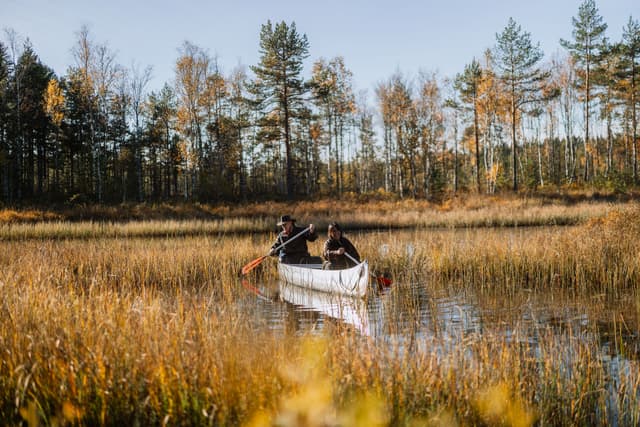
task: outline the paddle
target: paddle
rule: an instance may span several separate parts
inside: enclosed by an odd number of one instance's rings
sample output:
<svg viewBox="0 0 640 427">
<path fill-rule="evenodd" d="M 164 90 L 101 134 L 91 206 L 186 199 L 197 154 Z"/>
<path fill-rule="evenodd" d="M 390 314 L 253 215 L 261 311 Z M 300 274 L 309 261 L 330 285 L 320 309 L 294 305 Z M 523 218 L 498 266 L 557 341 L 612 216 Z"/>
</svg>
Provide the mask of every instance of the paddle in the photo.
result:
<svg viewBox="0 0 640 427">
<path fill-rule="evenodd" d="M 263 260 L 269 256 L 269 254 L 260 257 L 251 261 L 242 267 L 241 273 L 245 275 L 259 265 Z M 311 228 L 309 226 L 302 231 L 286 241 L 280 245 L 273 249 L 273 251 L 277 251 L 285 246 L 290 242 L 296 239 L 304 234 Z"/>
<path fill-rule="evenodd" d="M 371 276 L 376 279 L 378 285 L 391 286 L 393 282 L 392 281 L 392 280 L 383 276 L 377 276 L 374 274 L 370 272 Z M 344 255 L 346 256 L 357 265 L 361 264 L 362 263 L 358 261 L 347 252 L 345 250 Z"/>
</svg>

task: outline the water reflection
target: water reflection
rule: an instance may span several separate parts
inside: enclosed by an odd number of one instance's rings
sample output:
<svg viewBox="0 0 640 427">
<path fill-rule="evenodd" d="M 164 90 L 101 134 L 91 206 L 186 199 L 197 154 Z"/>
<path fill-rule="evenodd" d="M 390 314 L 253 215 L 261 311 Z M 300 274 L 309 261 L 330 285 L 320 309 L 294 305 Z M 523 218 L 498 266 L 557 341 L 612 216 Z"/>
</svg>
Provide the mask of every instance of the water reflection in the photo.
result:
<svg viewBox="0 0 640 427">
<path fill-rule="evenodd" d="M 336 320 L 345 325 L 354 329 L 363 336 L 380 336 L 382 332 L 376 329 L 381 323 L 376 321 L 382 317 L 378 310 L 382 304 L 372 304 L 359 298 L 322 292 L 300 287 L 283 282 L 279 282 L 279 298 L 296 313 L 300 313 L 303 317 L 316 312 L 319 316 L 315 318 L 314 328 L 321 329 L 325 318 Z"/>
<path fill-rule="evenodd" d="M 265 318 L 264 324 L 271 329 L 298 334 L 310 332 L 322 332 L 328 323 L 341 325 L 353 329 L 359 334 L 381 340 L 393 340 L 397 342 L 422 340 L 434 338 L 457 341 L 470 334 L 479 334 L 482 330 L 482 320 L 479 309 L 461 296 L 443 296 L 428 292 L 425 284 L 396 285 L 365 300 L 342 295 L 329 294 L 300 287 L 282 282 L 270 285 L 248 288 L 258 296 L 254 313 Z"/>
<path fill-rule="evenodd" d="M 599 347 L 601 356 L 612 359 L 621 355 L 628 359 L 640 359 L 640 339 L 637 328 L 637 311 L 633 302 L 636 297 L 626 295 L 619 301 L 602 301 L 600 307 L 592 301 L 582 301 L 571 295 L 555 294 L 551 302 L 548 294 L 538 294 L 525 290 L 508 298 L 464 290 L 446 289 L 430 289 L 427 283 L 397 283 L 383 293 L 371 296 L 366 300 L 314 291 L 288 284 L 276 282 L 259 286 L 250 285 L 247 289 L 257 296 L 250 306 L 258 326 L 293 334 L 322 333 L 327 325 L 347 327 L 364 336 L 409 347 L 416 345 L 432 345 L 437 340 L 443 347 L 443 352 L 471 337 L 480 337 L 485 334 L 504 337 L 505 341 L 534 345 L 551 335 L 568 337 L 594 343 Z"/>
</svg>

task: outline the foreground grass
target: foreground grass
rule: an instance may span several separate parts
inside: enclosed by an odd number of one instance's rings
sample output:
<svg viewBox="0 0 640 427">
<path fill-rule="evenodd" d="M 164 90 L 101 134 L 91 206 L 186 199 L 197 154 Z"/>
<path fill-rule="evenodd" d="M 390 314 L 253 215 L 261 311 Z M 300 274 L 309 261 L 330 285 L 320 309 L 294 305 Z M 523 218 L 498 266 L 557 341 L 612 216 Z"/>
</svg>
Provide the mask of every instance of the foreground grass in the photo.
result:
<svg viewBox="0 0 640 427">
<path fill-rule="evenodd" d="M 529 425 L 535 423 L 561 425 L 605 424 L 636 425 L 640 422 L 640 372 L 636 358 L 623 359 L 620 377 L 611 378 L 595 335 L 561 334 L 542 327 L 537 343 L 516 339 L 521 330 L 515 325 L 511 336 L 490 329 L 453 343 L 440 336 L 407 346 L 405 341 L 379 340 L 359 336 L 351 329 L 335 325 L 320 335 L 302 336 L 267 327 L 253 312 L 257 301 L 239 285 L 237 274 L 243 263 L 262 254 L 275 235 L 261 234 L 227 238 L 199 236 L 154 239 L 120 238 L 73 240 L 9 240 L 0 243 L 0 418 L 10 424 L 33 422 L 120 425 L 142 424 L 199 425 L 426 425 L 482 424 Z M 624 291 L 638 292 L 640 242 L 630 237 L 640 233 L 639 211 L 620 210 L 580 226 L 509 235 L 487 231 L 448 233 L 406 231 L 407 237 L 392 231 L 352 236 L 372 264 L 391 273 L 399 291 L 393 302 L 405 311 L 414 302 L 401 291 L 406 283 L 425 282 L 434 288 L 473 289 L 498 301 L 510 299 L 524 288 L 541 296 L 556 290 L 587 300 L 597 295 L 614 298 Z M 275 278 L 270 259 L 256 274 L 267 282 Z M 626 318 L 626 326 L 637 331 L 638 319 Z"/>
</svg>

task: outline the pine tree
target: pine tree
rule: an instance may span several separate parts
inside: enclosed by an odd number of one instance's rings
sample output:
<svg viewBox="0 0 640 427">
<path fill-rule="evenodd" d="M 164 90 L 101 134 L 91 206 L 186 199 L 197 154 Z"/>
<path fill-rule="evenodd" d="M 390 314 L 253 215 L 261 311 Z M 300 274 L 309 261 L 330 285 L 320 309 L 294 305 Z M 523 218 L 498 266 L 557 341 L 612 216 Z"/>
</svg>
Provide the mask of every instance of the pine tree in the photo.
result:
<svg viewBox="0 0 640 427">
<path fill-rule="evenodd" d="M 2 200 L 8 201 L 10 196 L 9 169 L 10 171 L 9 156 L 9 142 L 7 137 L 9 114 L 9 84 L 10 72 L 9 68 L 10 62 L 8 52 L 5 46 L 0 41 L 0 168 L 1 172 L 0 179 L 1 190 L 0 195 Z"/>
<path fill-rule="evenodd" d="M 18 157 L 22 174 L 18 179 L 22 188 L 20 194 L 24 197 L 32 197 L 35 191 L 41 196 L 45 182 L 47 143 L 49 120 L 44 109 L 44 95 L 53 71 L 42 63 L 28 40 L 16 65 L 14 80 L 16 93 L 19 94 L 19 114 L 21 118 L 19 122 L 19 132 L 22 136 L 20 150 Z M 21 88 L 18 92 L 18 79 Z"/>
<path fill-rule="evenodd" d="M 607 25 L 599 14 L 594 0 L 586 0 L 579 6 L 578 17 L 572 17 L 574 41 L 560 40 L 561 45 L 567 49 L 579 67 L 579 88 L 584 94 L 585 134 L 584 140 L 585 152 L 585 160 L 584 181 L 589 180 L 589 134 L 592 93 L 592 73 L 595 66 L 595 62 L 601 51 Z"/>
<path fill-rule="evenodd" d="M 480 165 L 479 130 L 478 106 L 480 87 L 482 76 L 482 70 L 478 61 L 475 58 L 471 63 L 465 66 L 464 73 L 456 75 L 454 86 L 461 96 L 461 100 L 471 112 L 473 116 L 473 125 L 476 161 L 475 168 L 476 182 L 478 194 L 481 192 Z"/>
<path fill-rule="evenodd" d="M 163 198 L 167 199 L 172 195 L 177 194 L 177 188 L 174 187 L 172 192 L 173 177 L 175 177 L 176 166 L 174 156 L 172 155 L 173 147 L 174 126 L 177 110 L 175 94 L 171 87 L 166 83 L 159 93 L 152 92 L 148 97 L 146 104 L 146 108 L 148 116 L 146 133 L 150 136 L 150 141 L 160 154 L 160 170 L 158 174 L 157 181 L 153 183 L 157 193 Z"/>
<path fill-rule="evenodd" d="M 294 22 L 289 26 L 284 21 L 273 26 L 270 20 L 262 26 L 260 37 L 260 63 L 250 67 L 257 77 L 251 90 L 255 97 L 257 108 L 263 113 L 260 126 L 266 129 L 273 128 L 268 132 L 263 134 L 265 138 L 283 142 L 285 149 L 286 175 L 286 191 L 289 198 L 293 198 L 294 190 L 294 168 L 292 128 L 292 124 L 304 110 L 304 97 L 308 89 L 302 77 L 303 62 L 308 56 L 309 44 L 306 35 L 299 35 Z"/>
<path fill-rule="evenodd" d="M 544 55 L 538 44 L 532 44 L 530 33 L 525 32 L 511 17 L 503 32 L 497 35 L 497 44 L 495 48 L 496 63 L 509 100 L 509 113 L 511 120 L 512 153 L 513 173 L 513 190 L 518 191 L 518 174 L 517 167 L 518 163 L 516 134 L 517 124 L 521 117 L 524 105 L 541 99 L 541 82 L 549 76 L 549 72 L 543 72 L 537 65 Z"/>
<path fill-rule="evenodd" d="M 620 63 L 619 78 L 620 93 L 626 104 L 631 121 L 631 130 L 633 157 L 633 176 L 635 181 L 638 182 L 638 116 L 637 109 L 640 98 L 640 22 L 630 17 L 627 26 L 623 28 L 623 40 L 621 46 L 622 59 Z"/>
</svg>

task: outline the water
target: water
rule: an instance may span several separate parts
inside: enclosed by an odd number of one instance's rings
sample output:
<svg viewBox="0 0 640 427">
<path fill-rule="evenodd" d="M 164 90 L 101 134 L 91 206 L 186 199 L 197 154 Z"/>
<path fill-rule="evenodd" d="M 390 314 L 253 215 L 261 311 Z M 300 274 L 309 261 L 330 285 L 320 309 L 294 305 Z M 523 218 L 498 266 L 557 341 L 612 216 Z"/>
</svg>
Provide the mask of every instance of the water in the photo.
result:
<svg viewBox="0 0 640 427">
<path fill-rule="evenodd" d="M 258 322 L 271 329 L 295 334 L 322 333 L 327 323 L 343 325 L 364 336 L 383 341 L 392 339 L 401 342 L 407 337 L 430 343 L 435 340 L 457 344 L 470 336 L 503 336 L 507 341 L 514 340 L 535 344 L 543 332 L 546 340 L 549 333 L 569 338 L 595 340 L 603 357 L 611 359 L 619 357 L 636 360 L 640 359 L 640 339 L 636 325 L 638 296 L 630 293 L 614 300 L 592 301 L 603 296 L 582 299 L 556 292 L 552 302 L 547 294 L 537 294 L 524 290 L 508 298 L 488 296 L 466 290 L 430 290 L 427 283 L 395 284 L 384 292 L 364 300 L 310 290 L 282 283 L 257 286 L 252 292 L 259 294 L 248 304 Z"/>
</svg>

